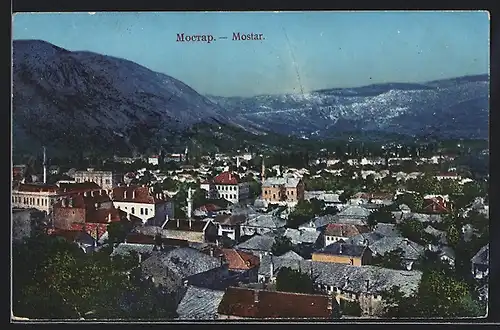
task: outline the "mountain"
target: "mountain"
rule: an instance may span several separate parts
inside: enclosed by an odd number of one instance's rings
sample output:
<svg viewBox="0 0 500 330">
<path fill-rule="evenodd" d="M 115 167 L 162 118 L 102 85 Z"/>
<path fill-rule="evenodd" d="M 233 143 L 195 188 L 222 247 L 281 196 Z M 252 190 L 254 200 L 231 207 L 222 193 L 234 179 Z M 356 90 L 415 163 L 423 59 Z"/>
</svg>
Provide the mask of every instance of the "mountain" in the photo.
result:
<svg viewBox="0 0 500 330">
<path fill-rule="evenodd" d="M 432 136 L 436 138 L 461 138 L 488 139 L 489 75 L 478 75 L 461 77 L 418 84 L 412 83 L 393 83 L 379 84 L 355 88 L 324 89 L 301 95 L 296 94 L 280 95 L 263 95 L 247 98 L 207 96 L 213 101 L 226 109 L 230 109 L 237 120 L 241 119 L 280 133 L 306 137 L 336 137 L 346 132 L 363 132 L 367 135 L 375 134 L 398 133 L 413 136 Z"/>
<path fill-rule="evenodd" d="M 154 72 L 131 61 L 84 51 L 69 51 L 46 42 L 37 40 L 14 40 L 13 46 L 13 152 L 30 152 L 46 145 L 62 152 L 71 152 L 77 150 L 123 152 L 153 150 L 161 145 L 186 143 L 183 139 L 183 133 L 193 125 L 201 123 L 214 126 L 224 123 L 237 126 L 251 135 L 260 131 L 252 129 L 252 124 L 242 120 L 238 123 L 233 123 L 222 115 L 220 107 L 182 82 L 164 74 Z"/>
</svg>

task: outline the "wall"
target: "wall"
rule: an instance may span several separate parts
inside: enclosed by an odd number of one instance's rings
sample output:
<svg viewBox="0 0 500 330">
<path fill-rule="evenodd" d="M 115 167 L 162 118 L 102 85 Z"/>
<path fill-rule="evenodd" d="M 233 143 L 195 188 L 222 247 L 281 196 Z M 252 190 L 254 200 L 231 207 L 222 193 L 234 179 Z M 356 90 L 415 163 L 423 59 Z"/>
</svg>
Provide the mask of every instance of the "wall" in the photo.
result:
<svg viewBox="0 0 500 330">
<path fill-rule="evenodd" d="M 356 266 L 361 266 L 362 263 L 361 258 L 346 256 L 340 256 L 330 255 L 318 253 L 313 253 L 312 256 L 312 261 L 331 262 L 336 263 L 351 264 L 355 265 Z M 351 258 L 353 262 L 354 263 L 351 263 Z"/>
<path fill-rule="evenodd" d="M 40 192 L 42 193 L 26 192 L 22 192 L 12 191 L 12 195 L 11 200 L 13 207 L 22 208 L 34 208 L 47 213 L 48 215 L 52 210 L 52 206 L 58 196 L 54 193 Z"/>
<path fill-rule="evenodd" d="M 164 230 L 163 232 L 166 238 L 186 240 L 190 242 L 194 242 L 203 243 L 204 241 L 204 233 L 202 232 L 195 232 L 176 230 Z"/>
<path fill-rule="evenodd" d="M 272 203 L 273 202 L 283 201 L 283 198 L 281 197 L 281 193 L 285 191 L 280 185 L 276 185 L 278 186 L 274 186 L 262 187 L 262 199 Z"/>
<path fill-rule="evenodd" d="M 85 223 L 85 209 L 81 208 L 65 207 L 56 207 L 53 211 L 53 221 L 55 228 L 62 229 L 70 229 L 74 223 L 81 223 L 81 224 Z"/>
<path fill-rule="evenodd" d="M 261 234 L 261 235 L 267 233 L 272 232 L 272 229 L 268 228 L 261 227 L 257 227 L 242 225 L 240 226 L 241 230 L 241 233 L 243 236 L 246 235 L 250 236 L 254 234 L 254 233 Z"/>
<path fill-rule="evenodd" d="M 209 271 L 193 275 L 187 278 L 189 285 L 206 288 L 214 290 L 223 290 L 230 285 L 224 281 L 230 277 L 230 273 L 226 265 L 223 266 L 209 270 Z"/>
<path fill-rule="evenodd" d="M 346 241 L 350 238 L 346 237 L 330 236 L 325 235 L 324 238 L 324 245 L 325 247 L 342 239 L 342 240 Z"/>
</svg>

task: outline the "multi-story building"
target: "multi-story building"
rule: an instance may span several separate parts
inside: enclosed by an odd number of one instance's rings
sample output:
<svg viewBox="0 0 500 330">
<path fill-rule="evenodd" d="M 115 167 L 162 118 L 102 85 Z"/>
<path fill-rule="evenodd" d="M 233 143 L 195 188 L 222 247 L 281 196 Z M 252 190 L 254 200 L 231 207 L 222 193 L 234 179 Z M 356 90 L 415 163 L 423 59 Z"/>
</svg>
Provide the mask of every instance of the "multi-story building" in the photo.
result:
<svg viewBox="0 0 500 330">
<path fill-rule="evenodd" d="M 114 173 L 111 171 L 97 171 L 92 168 L 89 168 L 85 171 L 75 171 L 72 177 L 74 178 L 77 183 L 89 182 L 93 182 L 99 185 L 103 189 L 110 190 L 118 186 L 123 180 L 123 175 L 119 173 Z"/>
<path fill-rule="evenodd" d="M 249 186 L 248 182 L 241 182 L 239 176 L 228 171 L 226 171 L 216 176 L 213 180 L 204 182 L 199 186 L 207 192 L 207 198 L 216 199 L 223 198 L 235 204 L 247 199 L 249 195 Z"/>
<path fill-rule="evenodd" d="M 153 194 L 148 187 L 140 186 L 121 186 L 119 187 L 115 187 L 112 191 L 111 197 L 116 208 L 141 219 L 143 223 L 157 226 L 161 226 L 168 218 L 172 219 L 174 216 L 174 205 L 172 201 L 169 197 L 162 193 Z"/>
<path fill-rule="evenodd" d="M 304 200 L 304 190 L 305 190 L 303 181 L 301 179 L 288 177 L 284 178 L 278 177 L 274 177 L 265 179 L 262 185 L 262 194 L 261 198 L 265 201 L 269 203 L 284 204 L 291 206 L 296 205 L 299 201 Z"/>
</svg>

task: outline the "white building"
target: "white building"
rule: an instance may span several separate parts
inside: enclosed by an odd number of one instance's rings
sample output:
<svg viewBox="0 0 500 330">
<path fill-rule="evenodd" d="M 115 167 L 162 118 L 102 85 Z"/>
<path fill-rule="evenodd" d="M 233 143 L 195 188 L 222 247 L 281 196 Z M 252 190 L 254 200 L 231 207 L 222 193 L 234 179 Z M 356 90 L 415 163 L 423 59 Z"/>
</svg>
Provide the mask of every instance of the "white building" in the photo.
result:
<svg viewBox="0 0 500 330">
<path fill-rule="evenodd" d="M 118 173 L 114 173 L 110 171 L 96 171 L 92 168 L 89 168 L 85 171 L 75 171 L 72 176 L 77 183 L 89 182 L 93 182 L 99 185 L 103 189 L 110 190 L 118 186 L 119 183 L 123 182 L 123 175 Z"/>
<path fill-rule="evenodd" d="M 167 218 L 173 219 L 174 215 L 174 205 L 169 197 L 162 193 L 152 194 L 147 187 L 139 186 L 124 186 L 113 188 L 111 196 L 114 206 L 130 215 L 140 218 L 144 224 L 148 224 L 157 226 L 161 226 Z"/>
<path fill-rule="evenodd" d="M 17 188 L 12 190 L 12 207 L 19 208 L 33 208 L 47 213 L 48 214 L 52 212 L 52 207 L 53 205 L 61 195 L 61 191 L 57 185 L 39 184 L 21 184 Z"/>
<path fill-rule="evenodd" d="M 148 158 L 148 164 L 151 164 L 155 166 L 159 165 L 159 157 L 158 155 L 154 155 Z"/>
<path fill-rule="evenodd" d="M 212 181 L 206 181 L 201 184 L 200 187 L 207 192 L 207 198 L 214 199 L 223 198 L 229 201 L 234 204 L 243 201 L 247 199 L 249 195 L 249 184 L 246 182 L 241 182 L 239 176 L 228 171 L 218 174 Z"/>
</svg>

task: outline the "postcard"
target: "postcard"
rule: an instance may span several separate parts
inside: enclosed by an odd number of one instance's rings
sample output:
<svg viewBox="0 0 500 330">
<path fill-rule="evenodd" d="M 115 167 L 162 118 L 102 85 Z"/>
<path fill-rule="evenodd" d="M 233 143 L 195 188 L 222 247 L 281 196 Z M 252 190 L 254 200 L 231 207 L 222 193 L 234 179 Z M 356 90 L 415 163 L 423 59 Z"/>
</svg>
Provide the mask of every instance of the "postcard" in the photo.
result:
<svg viewBox="0 0 500 330">
<path fill-rule="evenodd" d="M 488 316 L 489 239 L 489 13 L 484 11 L 367 11 L 214 12 L 128 12 L 14 13 L 12 23 L 12 283 L 11 320 L 17 322 L 242 322 L 356 322 L 367 319 L 391 322 L 399 320 L 481 318 Z"/>
</svg>

